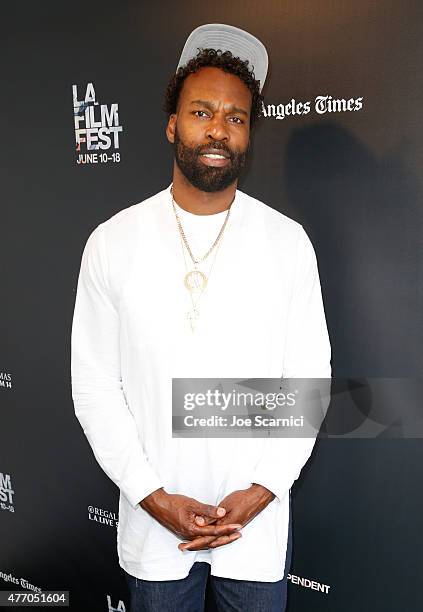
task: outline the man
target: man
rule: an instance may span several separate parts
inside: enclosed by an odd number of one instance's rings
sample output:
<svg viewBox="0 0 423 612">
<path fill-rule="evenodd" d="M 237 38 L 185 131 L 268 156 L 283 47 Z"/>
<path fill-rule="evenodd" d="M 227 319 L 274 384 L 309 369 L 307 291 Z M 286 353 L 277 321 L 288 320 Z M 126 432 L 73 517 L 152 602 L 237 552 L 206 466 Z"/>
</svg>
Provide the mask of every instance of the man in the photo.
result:
<svg viewBox="0 0 423 612">
<path fill-rule="evenodd" d="M 261 42 L 247 32 L 221 24 L 209 24 L 196 29 L 187 40 L 177 70 L 166 91 L 167 137 L 174 148 L 173 184 L 144 201 L 124 209 L 94 229 L 85 246 L 78 283 L 72 333 L 72 389 L 75 411 L 99 464 L 120 489 L 118 540 L 119 561 L 131 589 L 131 611 L 203 611 L 208 573 L 218 611 L 269 612 L 285 610 L 287 573 L 290 560 L 290 489 L 312 451 L 314 439 L 233 439 L 172 437 L 171 398 L 172 378 L 223 377 L 237 378 L 330 377 L 330 350 L 314 250 L 300 224 L 237 189 L 238 179 L 248 154 L 251 130 L 260 114 L 262 89 L 267 72 L 267 53 Z"/>
</svg>

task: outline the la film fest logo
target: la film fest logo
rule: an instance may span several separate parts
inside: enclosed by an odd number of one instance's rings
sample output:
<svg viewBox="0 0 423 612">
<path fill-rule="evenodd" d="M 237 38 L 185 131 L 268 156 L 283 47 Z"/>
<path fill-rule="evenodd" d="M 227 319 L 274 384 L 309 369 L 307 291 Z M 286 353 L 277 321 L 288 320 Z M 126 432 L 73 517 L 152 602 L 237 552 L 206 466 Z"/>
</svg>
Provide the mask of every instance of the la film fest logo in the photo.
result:
<svg viewBox="0 0 423 612">
<path fill-rule="evenodd" d="M 107 598 L 108 612 L 126 612 L 126 608 L 123 601 L 119 600 L 117 607 L 114 607 L 112 604 L 111 596 L 107 594 Z"/>
<path fill-rule="evenodd" d="M 119 135 L 124 129 L 119 123 L 119 112 L 118 103 L 106 104 L 98 104 L 93 83 L 88 83 L 82 100 L 78 99 L 79 95 L 77 85 L 72 85 L 73 97 L 74 122 L 77 157 L 77 164 L 120 163 L 119 140 Z"/>
<path fill-rule="evenodd" d="M 97 523 L 113 527 L 118 527 L 118 518 L 114 512 L 110 511 L 100 508 L 89 505 L 88 508 L 88 519 Z"/>
<path fill-rule="evenodd" d="M 345 112 L 351 112 L 360 111 L 363 107 L 363 97 L 344 99 L 345 98 L 336 99 L 329 95 L 321 95 L 315 97 L 314 101 L 308 101 L 302 102 L 292 99 L 286 103 L 272 104 L 262 105 L 262 110 L 264 118 L 274 118 L 278 120 L 282 120 L 289 116 L 302 115 L 306 115 L 310 113 L 312 109 L 312 103 L 315 114 L 322 115 Z"/>
<path fill-rule="evenodd" d="M 14 512 L 13 500 L 14 492 L 12 485 L 11 478 L 9 474 L 5 474 L 0 471 L 0 509 L 9 511 Z"/>
<path fill-rule="evenodd" d="M 12 387 L 12 377 L 10 373 L 0 371 L 0 388 L 11 389 Z"/>
</svg>

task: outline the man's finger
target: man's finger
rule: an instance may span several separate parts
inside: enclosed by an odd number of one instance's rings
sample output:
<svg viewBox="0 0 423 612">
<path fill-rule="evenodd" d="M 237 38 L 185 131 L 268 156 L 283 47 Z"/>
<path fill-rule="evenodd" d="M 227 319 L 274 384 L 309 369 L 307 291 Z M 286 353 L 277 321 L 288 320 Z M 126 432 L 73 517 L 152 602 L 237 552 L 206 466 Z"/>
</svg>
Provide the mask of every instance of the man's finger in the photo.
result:
<svg viewBox="0 0 423 612">
<path fill-rule="evenodd" d="M 177 546 L 181 551 L 188 550 L 194 550 L 209 549 L 209 543 L 213 542 L 216 539 L 215 536 L 209 536 L 207 537 L 199 537 L 189 542 L 182 543 Z"/>
<path fill-rule="evenodd" d="M 225 545 L 242 537 L 242 535 L 238 530 L 237 532 L 216 538 L 212 536 L 210 537 L 200 537 L 186 543 L 182 543 L 177 546 L 181 551 L 188 550 L 192 551 L 195 550 L 199 550 L 211 548 L 214 548 Z"/>
<path fill-rule="evenodd" d="M 218 519 L 214 518 L 201 516 L 196 515 L 195 520 L 196 524 L 201 526 L 205 525 L 209 525 L 215 522 Z"/>
<path fill-rule="evenodd" d="M 216 536 L 226 535 L 231 533 L 242 528 L 242 525 L 238 523 L 223 525 L 217 525 L 201 526 L 193 525 L 191 529 L 195 536 Z"/>
<path fill-rule="evenodd" d="M 228 535 L 221 536 L 210 543 L 209 544 L 209 548 L 214 548 L 225 545 L 243 536 L 240 532 L 237 532 L 232 534 Z"/>
<path fill-rule="evenodd" d="M 197 502 L 194 507 L 196 514 L 201 515 L 205 517 L 215 518 L 220 518 L 225 516 L 226 512 L 225 508 L 208 504 L 204 504 L 200 502 Z"/>
</svg>

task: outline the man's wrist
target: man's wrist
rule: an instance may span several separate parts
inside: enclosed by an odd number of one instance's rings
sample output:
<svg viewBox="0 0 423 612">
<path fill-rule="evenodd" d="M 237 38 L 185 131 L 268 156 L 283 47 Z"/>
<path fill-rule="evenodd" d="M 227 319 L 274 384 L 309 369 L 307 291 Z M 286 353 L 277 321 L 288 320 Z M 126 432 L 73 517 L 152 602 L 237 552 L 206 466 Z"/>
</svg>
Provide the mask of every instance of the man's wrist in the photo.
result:
<svg viewBox="0 0 423 612">
<path fill-rule="evenodd" d="M 151 493 L 138 503 L 144 510 L 149 511 L 150 508 L 158 504 L 168 495 L 165 491 L 163 487 L 161 487 Z"/>
<path fill-rule="evenodd" d="M 275 498 L 275 494 L 264 486 L 257 483 L 252 483 L 250 489 L 256 492 L 266 501 L 269 503 Z"/>
</svg>

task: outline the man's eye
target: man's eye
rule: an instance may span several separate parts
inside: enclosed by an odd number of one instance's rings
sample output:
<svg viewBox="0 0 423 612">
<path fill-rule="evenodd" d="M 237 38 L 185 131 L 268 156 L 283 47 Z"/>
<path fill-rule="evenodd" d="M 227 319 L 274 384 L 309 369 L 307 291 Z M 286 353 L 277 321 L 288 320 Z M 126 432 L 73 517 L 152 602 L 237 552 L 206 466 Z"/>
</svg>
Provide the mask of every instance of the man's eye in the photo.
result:
<svg viewBox="0 0 423 612">
<path fill-rule="evenodd" d="M 206 112 L 205 114 L 205 112 L 201 110 L 196 110 L 198 111 L 194 111 L 193 114 L 196 115 L 198 114 L 196 113 L 203 113 L 203 115 L 208 116 Z"/>
<path fill-rule="evenodd" d="M 242 124 L 243 122 L 243 120 L 242 120 L 238 117 L 235 116 L 235 117 L 230 118 L 235 120 L 235 123 Z"/>
</svg>

